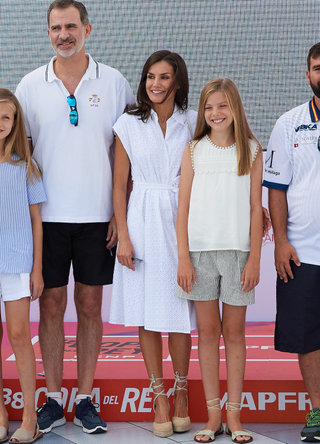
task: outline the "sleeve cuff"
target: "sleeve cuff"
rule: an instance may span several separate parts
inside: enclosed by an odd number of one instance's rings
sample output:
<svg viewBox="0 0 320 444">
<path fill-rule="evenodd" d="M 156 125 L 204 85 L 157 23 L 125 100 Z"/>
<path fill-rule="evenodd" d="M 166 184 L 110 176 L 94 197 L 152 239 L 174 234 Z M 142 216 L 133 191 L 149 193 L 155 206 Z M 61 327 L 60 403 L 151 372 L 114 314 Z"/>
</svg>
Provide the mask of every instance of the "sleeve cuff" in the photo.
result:
<svg viewBox="0 0 320 444">
<path fill-rule="evenodd" d="M 287 190 L 288 186 L 289 185 L 284 184 L 280 184 L 266 181 L 267 180 L 264 180 L 262 185 L 265 187 L 273 189 L 286 190 Z"/>
</svg>

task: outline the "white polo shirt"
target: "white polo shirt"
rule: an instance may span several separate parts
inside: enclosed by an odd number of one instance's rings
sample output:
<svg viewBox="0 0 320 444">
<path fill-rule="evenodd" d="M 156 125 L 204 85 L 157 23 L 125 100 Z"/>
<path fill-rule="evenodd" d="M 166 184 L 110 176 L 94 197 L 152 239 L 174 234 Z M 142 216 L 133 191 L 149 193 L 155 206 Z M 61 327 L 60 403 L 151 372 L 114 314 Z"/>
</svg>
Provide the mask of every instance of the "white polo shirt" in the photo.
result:
<svg viewBox="0 0 320 444">
<path fill-rule="evenodd" d="M 308 102 L 289 111 L 279 118 L 272 132 L 268 146 L 265 165 L 264 180 L 263 185 L 269 188 L 286 190 L 288 209 L 287 234 L 289 242 L 294 246 L 301 262 L 320 266 L 320 138 L 320 126 L 319 122 L 320 114 L 313 99 Z"/>
<path fill-rule="evenodd" d="M 53 67 L 55 56 L 49 63 L 26 75 L 17 87 L 16 95 L 21 104 L 25 116 L 27 135 L 32 141 L 34 149 L 33 155 L 42 167 L 44 184 L 48 201 L 40 205 L 42 221 L 51 222 L 84 223 L 109 221 L 113 215 L 112 186 L 113 148 L 114 137 L 112 127 L 123 112 L 127 103 L 134 103 L 134 98 L 128 83 L 118 71 L 108 66 L 97 63 L 87 54 L 89 65 L 74 94 L 76 100 L 79 119 L 78 126 L 71 125 L 69 118 L 70 108 L 67 102 L 68 92 L 61 80 L 56 77 Z"/>
</svg>

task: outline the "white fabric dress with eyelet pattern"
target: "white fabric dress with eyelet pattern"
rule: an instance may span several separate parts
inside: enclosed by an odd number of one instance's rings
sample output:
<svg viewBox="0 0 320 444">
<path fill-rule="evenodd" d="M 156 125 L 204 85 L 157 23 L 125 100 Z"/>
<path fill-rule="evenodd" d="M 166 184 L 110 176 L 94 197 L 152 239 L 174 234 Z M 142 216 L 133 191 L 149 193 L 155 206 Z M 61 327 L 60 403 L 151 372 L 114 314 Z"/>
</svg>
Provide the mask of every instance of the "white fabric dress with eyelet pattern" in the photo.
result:
<svg viewBox="0 0 320 444">
<path fill-rule="evenodd" d="M 127 216 L 128 231 L 134 250 L 134 256 L 142 261 L 134 264 L 135 272 L 123 266 L 116 259 L 109 323 L 122 324 L 126 326 L 144 326 L 146 330 L 162 332 L 174 332 L 187 333 L 196 328 L 196 317 L 193 303 L 175 296 L 178 257 L 177 256 L 176 223 L 181 162 L 184 150 L 191 138 L 185 112 L 179 111 L 176 106 L 174 112 L 167 122 L 165 138 L 158 122 L 157 114 L 153 111 L 147 122 L 143 123 L 138 117 L 126 114 L 122 115 L 113 128 L 120 139 L 130 159 L 133 184 L 133 189 L 128 203 Z M 196 122 L 196 112 L 188 111 L 193 132 Z"/>
</svg>

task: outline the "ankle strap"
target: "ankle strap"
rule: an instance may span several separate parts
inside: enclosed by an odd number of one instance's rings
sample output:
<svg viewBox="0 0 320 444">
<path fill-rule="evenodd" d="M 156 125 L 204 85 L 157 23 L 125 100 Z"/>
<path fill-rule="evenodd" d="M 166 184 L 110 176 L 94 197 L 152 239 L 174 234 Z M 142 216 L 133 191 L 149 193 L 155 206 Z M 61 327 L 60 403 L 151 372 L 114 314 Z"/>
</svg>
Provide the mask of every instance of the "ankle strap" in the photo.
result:
<svg viewBox="0 0 320 444">
<path fill-rule="evenodd" d="M 163 388 L 163 390 L 159 393 L 155 393 L 155 397 L 154 401 L 160 394 L 165 394 L 164 389 L 163 379 L 162 377 L 158 378 L 156 378 L 155 379 L 154 374 L 152 374 L 150 379 L 150 383 L 147 394 L 147 397 L 152 389 L 154 392 L 154 389 Z M 162 382 L 158 385 L 153 385 L 155 384 L 157 380 L 161 380 Z"/>
<path fill-rule="evenodd" d="M 163 378 L 156 378 L 155 379 L 154 374 L 152 374 L 150 380 L 150 384 L 148 389 L 147 396 L 148 396 L 152 388 L 154 394 L 153 407 L 154 413 L 155 411 L 155 403 L 158 397 L 162 395 L 167 397 L 166 393 L 164 389 Z M 160 392 L 156 393 L 155 394 L 154 389 L 159 389 L 157 388 L 162 388 L 162 390 Z M 158 385 L 154 385 L 157 380 L 161 380 L 162 382 Z"/>
<path fill-rule="evenodd" d="M 174 375 L 175 379 L 175 381 L 173 389 L 173 396 L 175 392 L 175 390 L 187 390 L 186 385 L 187 387 L 187 376 L 180 376 L 179 371 L 176 371 Z M 178 386 L 177 384 L 179 383 L 184 383 L 184 385 L 182 386 Z"/>
<path fill-rule="evenodd" d="M 227 401 L 227 412 L 234 411 L 240 411 L 241 409 L 241 403 L 235 402 Z"/>
<path fill-rule="evenodd" d="M 214 399 L 206 401 L 207 406 L 207 410 L 213 409 L 217 410 L 221 410 L 220 403 L 220 399 L 218 398 L 214 398 Z M 215 402 L 218 401 L 215 405 L 211 406 L 207 405 L 210 403 Z"/>
</svg>

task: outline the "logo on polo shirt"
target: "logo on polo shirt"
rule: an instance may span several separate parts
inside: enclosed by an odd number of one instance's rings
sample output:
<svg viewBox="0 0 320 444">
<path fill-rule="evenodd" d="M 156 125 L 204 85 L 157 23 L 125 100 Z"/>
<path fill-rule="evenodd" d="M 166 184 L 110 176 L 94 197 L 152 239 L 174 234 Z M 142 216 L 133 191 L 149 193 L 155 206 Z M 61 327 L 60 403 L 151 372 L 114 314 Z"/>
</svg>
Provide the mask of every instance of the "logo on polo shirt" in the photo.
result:
<svg viewBox="0 0 320 444">
<path fill-rule="evenodd" d="M 91 103 L 91 107 L 92 106 L 98 107 L 99 106 L 100 98 L 95 94 L 94 94 L 89 98 L 89 102 Z"/>
<path fill-rule="evenodd" d="M 317 125 L 315 124 L 311 124 L 307 125 L 301 125 L 296 128 L 295 131 L 296 132 L 302 131 L 306 131 L 310 130 L 312 131 L 317 130 Z"/>
</svg>

